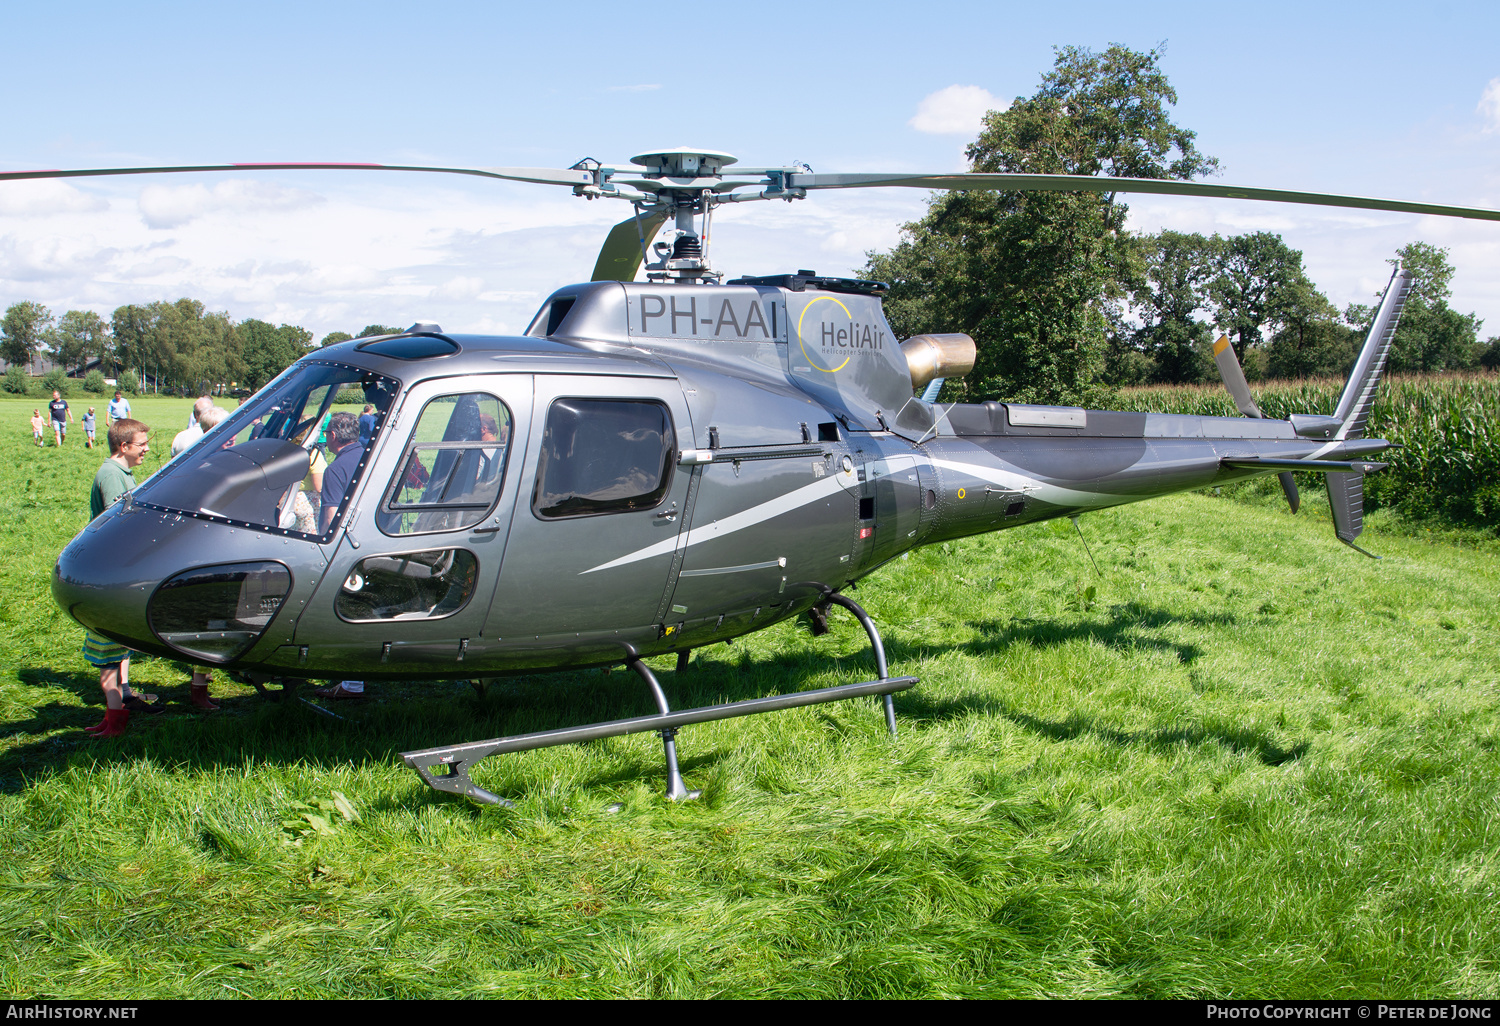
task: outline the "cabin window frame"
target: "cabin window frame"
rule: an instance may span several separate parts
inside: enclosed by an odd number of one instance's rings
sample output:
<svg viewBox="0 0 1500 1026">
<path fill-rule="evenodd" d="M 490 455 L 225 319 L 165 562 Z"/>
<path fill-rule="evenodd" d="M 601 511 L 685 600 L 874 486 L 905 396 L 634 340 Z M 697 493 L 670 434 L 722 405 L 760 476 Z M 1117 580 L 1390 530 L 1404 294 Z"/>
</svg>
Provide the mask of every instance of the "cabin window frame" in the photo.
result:
<svg viewBox="0 0 1500 1026">
<path fill-rule="evenodd" d="M 382 534 L 396 539 L 458 531 L 472 531 L 485 521 L 498 504 L 503 493 L 512 450 L 515 445 L 515 416 L 509 405 L 494 392 L 477 388 L 432 396 L 423 403 L 390 481 L 385 487 L 376 517 L 377 525 Z M 452 463 L 461 462 L 468 451 L 498 453 L 499 466 L 493 476 L 493 493 L 482 502 L 465 502 L 460 500 L 473 491 L 462 491 L 458 501 L 402 501 L 400 497 L 415 466 L 420 466 L 420 453 L 436 452 L 433 462 L 434 470 L 447 452 L 455 453 Z M 418 438 L 423 421 L 435 404 L 452 399 L 455 406 L 467 397 L 474 397 L 478 405 L 489 399 L 497 404 L 506 434 L 504 442 L 464 439 L 423 441 Z M 405 525 L 405 514 L 415 514 L 416 518 L 408 529 Z M 449 522 L 440 514 L 457 514 L 456 522 Z M 431 474 L 425 466 L 421 469 L 430 476 L 417 487 L 427 486 Z M 451 412 L 450 421 L 443 426 L 445 435 L 452 429 Z M 423 526 L 423 517 L 434 518 Z"/>
<path fill-rule="evenodd" d="M 532 513 L 537 519 L 547 522 L 647 511 L 661 506 L 672 491 L 675 470 L 677 446 L 677 431 L 670 406 L 660 398 L 636 396 L 570 396 L 555 397 L 549 405 L 542 432 L 531 502 Z M 558 512 L 548 512 L 557 509 L 556 505 L 544 506 L 544 489 L 549 468 L 550 445 L 558 407 L 564 404 L 580 404 L 588 406 L 615 405 L 650 407 L 660 412 L 664 429 L 660 436 L 661 469 L 653 489 L 629 496 L 606 499 L 586 500 L 599 504 Z"/>
</svg>

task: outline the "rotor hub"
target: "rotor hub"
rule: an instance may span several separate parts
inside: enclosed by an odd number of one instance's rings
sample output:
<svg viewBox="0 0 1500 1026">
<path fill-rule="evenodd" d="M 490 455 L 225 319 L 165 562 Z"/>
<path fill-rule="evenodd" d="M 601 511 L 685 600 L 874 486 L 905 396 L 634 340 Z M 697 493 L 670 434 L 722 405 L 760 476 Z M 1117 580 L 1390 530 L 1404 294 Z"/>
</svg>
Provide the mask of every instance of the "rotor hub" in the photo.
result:
<svg viewBox="0 0 1500 1026">
<path fill-rule="evenodd" d="M 646 168 L 645 176 L 676 178 L 717 177 L 723 168 L 738 162 L 737 158 L 725 152 L 682 147 L 675 149 L 649 152 L 631 157 L 632 163 Z"/>
</svg>

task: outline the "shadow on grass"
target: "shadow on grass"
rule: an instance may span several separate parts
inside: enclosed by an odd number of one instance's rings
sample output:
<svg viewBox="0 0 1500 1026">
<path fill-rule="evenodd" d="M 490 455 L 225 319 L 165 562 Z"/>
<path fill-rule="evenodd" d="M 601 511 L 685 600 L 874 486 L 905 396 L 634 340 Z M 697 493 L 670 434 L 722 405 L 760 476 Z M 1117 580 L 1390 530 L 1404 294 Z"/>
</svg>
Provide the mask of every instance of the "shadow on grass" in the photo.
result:
<svg viewBox="0 0 1500 1026">
<path fill-rule="evenodd" d="M 281 762 L 320 766 L 398 763 L 403 751 L 651 714 L 657 710 L 637 675 L 623 669 L 574 671 L 506 678 L 491 684 L 481 696 L 459 681 L 373 683 L 366 701 L 323 703 L 341 718 L 329 718 L 290 695 L 271 702 L 249 694 L 220 700 L 221 712 L 205 715 L 192 711 L 176 694 L 164 693 L 165 714 L 133 716 L 127 736 L 100 741 L 81 732 L 100 718 L 98 678 L 88 671 L 60 672 L 45 666 L 20 669 L 19 680 L 34 687 L 62 687 L 88 703 L 81 707 L 58 702 L 32 706 L 32 718 L 0 727 L 0 740 L 31 738 L 0 750 L 0 791 L 16 791 L 38 775 L 80 763 L 125 762 L 148 756 L 196 770 Z M 868 649 L 853 658 L 812 649 L 757 661 L 695 661 L 688 672 L 658 674 L 673 708 L 690 708 L 803 689 L 811 678 L 834 672 L 846 681 L 874 678 L 874 661 Z M 1084 623 L 1039 621 L 971 623 L 982 637 L 942 647 L 984 657 L 997 655 L 1016 644 L 1052 647 L 1085 637 L 1117 649 L 1160 649 L 1189 664 L 1202 653 L 1196 646 L 1166 642 L 1141 632 L 1171 624 L 1230 626 L 1236 619 L 1228 615 L 1177 616 L 1136 604 L 1116 608 L 1117 618 Z M 896 698 L 903 714 L 935 721 L 980 713 L 1002 716 L 1045 736 L 1064 741 L 1088 733 L 1121 745 L 1225 744 L 1275 765 L 1300 755 L 1252 732 L 1167 728 L 1157 731 L 1121 732 L 1078 717 L 1054 724 L 1015 710 L 999 697 L 977 697 L 951 702 L 930 702 L 912 690 Z M 607 785 L 662 772 L 658 755 L 644 761 L 633 759 L 595 783 Z M 935 646 L 886 640 L 891 671 L 933 654 Z M 702 767 L 718 757 L 683 755 L 682 768 Z"/>
<path fill-rule="evenodd" d="M 1157 651 L 1172 655 L 1180 664 L 1189 665 L 1204 653 L 1197 645 L 1168 641 L 1144 632 L 1171 626 L 1218 628 L 1234 626 L 1238 621 L 1234 614 L 1223 613 L 1182 615 L 1132 603 L 1111 608 L 1109 617 L 1079 622 L 1024 619 L 1008 621 L 969 621 L 968 626 L 981 633 L 983 638 L 957 647 L 974 654 L 995 654 L 1019 643 L 1038 648 L 1055 648 L 1074 640 L 1087 639 L 1119 651 Z"/>
<path fill-rule="evenodd" d="M 1068 741 L 1087 736 L 1097 737 L 1119 747 L 1144 747 L 1163 752 L 1186 745 L 1222 744 L 1234 751 L 1253 755 L 1266 765 L 1278 766 L 1303 756 L 1310 746 L 1305 742 L 1285 747 L 1252 729 L 1211 729 L 1200 726 L 1171 726 L 1152 730 L 1124 731 L 1100 722 L 1097 718 L 1076 712 L 1062 720 L 1046 720 L 1018 710 L 1003 700 L 988 696 L 972 696 L 949 701 L 930 702 L 918 695 L 903 702 L 903 712 L 915 718 L 948 719 L 975 714 L 1005 718 L 1034 733 L 1058 741 Z"/>
</svg>

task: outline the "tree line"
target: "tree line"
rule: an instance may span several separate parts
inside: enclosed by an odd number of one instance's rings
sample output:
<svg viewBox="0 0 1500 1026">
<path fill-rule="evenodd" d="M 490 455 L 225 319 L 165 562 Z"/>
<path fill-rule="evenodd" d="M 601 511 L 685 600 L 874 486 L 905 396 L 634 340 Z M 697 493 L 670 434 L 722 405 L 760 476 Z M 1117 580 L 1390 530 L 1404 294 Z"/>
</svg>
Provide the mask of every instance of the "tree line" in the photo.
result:
<svg viewBox="0 0 1500 1026">
<path fill-rule="evenodd" d="M 1116 385 L 1217 381 L 1210 345 L 1217 331 L 1228 335 L 1250 379 L 1347 373 L 1373 317 L 1374 303 L 1337 310 L 1304 273 L 1301 254 L 1272 232 L 1226 237 L 1165 231 L 1151 236 L 1126 230 L 1127 207 L 1114 194 L 973 192 L 938 193 L 921 220 L 907 225 L 895 250 L 869 253 L 865 275 L 891 284 L 885 310 L 898 336 L 963 329 L 974 337 L 980 351 L 974 373 L 948 385 L 943 398 L 1102 405 Z M 973 172 L 1038 173 L 1188 180 L 1219 172 L 1218 161 L 1197 151 L 1195 133 L 1172 122 L 1169 110 L 1178 98 L 1160 67 L 1161 49 L 1140 53 L 1116 45 L 1100 54 L 1078 47 L 1062 47 L 1036 93 L 986 115 L 980 135 L 966 150 Z M 1413 241 L 1390 260 L 1415 272 L 1415 285 L 1393 344 L 1389 367 L 1400 372 L 1500 367 L 1500 337 L 1479 343 L 1480 320 L 1449 309 L 1453 271 L 1444 249 Z"/>
<path fill-rule="evenodd" d="M 357 337 L 394 333 L 401 330 L 382 325 L 368 325 L 356 336 L 334 331 L 314 346 L 312 332 L 293 324 L 276 325 L 254 318 L 235 322 L 227 312 L 209 311 L 201 300 L 183 299 L 117 307 L 108 320 L 95 311 L 70 310 L 56 318 L 46 306 L 29 300 L 11 304 L 0 323 L 0 355 L 14 368 L 29 367 L 39 354 L 45 354 L 74 376 L 82 377 L 91 366 L 130 389 L 206 395 L 233 386 L 254 391 L 312 349 Z"/>
</svg>

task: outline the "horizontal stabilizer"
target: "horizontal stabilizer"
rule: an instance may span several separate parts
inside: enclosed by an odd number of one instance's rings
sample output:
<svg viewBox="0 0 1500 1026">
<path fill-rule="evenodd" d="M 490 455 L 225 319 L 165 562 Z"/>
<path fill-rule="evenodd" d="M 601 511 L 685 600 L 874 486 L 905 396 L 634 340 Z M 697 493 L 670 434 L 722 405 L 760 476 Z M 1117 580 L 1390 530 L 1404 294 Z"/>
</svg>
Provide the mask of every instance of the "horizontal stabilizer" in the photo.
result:
<svg viewBox="0 0 1500 1026">
<path fill-rule="evenodd" d="M 1223 467 L 1241 469 L 1289 471 L 1306 471 L 1341 474 L 1363 474 L 1376 472 L 1385 469 L 1389 464 L 1378 462 L 1256 457 L 1227 457 L 1221 460 Z"/>
</svg>

